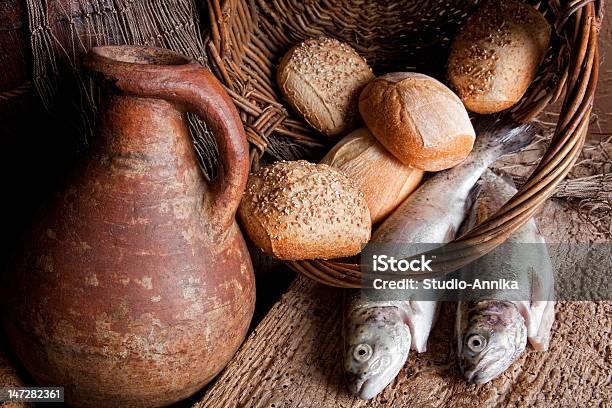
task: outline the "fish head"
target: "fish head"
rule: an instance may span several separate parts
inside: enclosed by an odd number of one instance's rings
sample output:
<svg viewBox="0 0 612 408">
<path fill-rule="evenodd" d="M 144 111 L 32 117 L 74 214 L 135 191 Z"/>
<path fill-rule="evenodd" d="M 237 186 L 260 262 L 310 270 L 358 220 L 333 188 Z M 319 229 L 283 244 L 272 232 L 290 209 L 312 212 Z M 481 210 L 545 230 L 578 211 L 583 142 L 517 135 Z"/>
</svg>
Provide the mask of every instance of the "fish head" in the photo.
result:
<svg viewBox="0 0 612 408">
<path fill-rule="evenodd" d="M 484 384 L 494 379 L 506 370 L 518 357 L 524 351 L 527 340 L 527 329 L 523 318 L 515 304 L 511 302 L 503 301 L 490 300 L 475 302 L 467 302 L 460 306 L 457 322 L 457 339 L 459 363 L 463 375 L 467 381 L 478 384 Z"/>
<path fill-rule="evenodd" d="M 404 365 L 410 349 L 411 337 L 409 329 L 403 320 L 397 306 L 364 308 L 357 311 L 349 318 L 350 322 L 345 328 L 345 345 L 344 366 L 350 391 L 355 395 L 365 400 L 372 399 L 386 387 L 395 377 Z"/>
</svg>

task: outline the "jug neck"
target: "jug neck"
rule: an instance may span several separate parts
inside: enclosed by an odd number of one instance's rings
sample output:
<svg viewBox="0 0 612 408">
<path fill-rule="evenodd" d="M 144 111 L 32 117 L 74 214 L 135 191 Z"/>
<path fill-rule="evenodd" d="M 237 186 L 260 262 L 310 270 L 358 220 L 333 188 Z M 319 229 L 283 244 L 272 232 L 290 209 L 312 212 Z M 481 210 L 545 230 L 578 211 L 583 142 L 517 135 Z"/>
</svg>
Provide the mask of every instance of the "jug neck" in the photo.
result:
<svg viewBox="0 0 612 408">
<path fill-rule="evenodd" d="M 159 162 L 169 157 L 176 157 L 191 156 L 189 135 L 184 116 L 174 105 L 162 99 L 142 98 L 126 94 L 111 92 L 104 99 L 99 119 L 98 132 L 98 141 L 107 154 L 129 157 L 141 157 L 149 161 L 153 160 Z"/>
</svg>

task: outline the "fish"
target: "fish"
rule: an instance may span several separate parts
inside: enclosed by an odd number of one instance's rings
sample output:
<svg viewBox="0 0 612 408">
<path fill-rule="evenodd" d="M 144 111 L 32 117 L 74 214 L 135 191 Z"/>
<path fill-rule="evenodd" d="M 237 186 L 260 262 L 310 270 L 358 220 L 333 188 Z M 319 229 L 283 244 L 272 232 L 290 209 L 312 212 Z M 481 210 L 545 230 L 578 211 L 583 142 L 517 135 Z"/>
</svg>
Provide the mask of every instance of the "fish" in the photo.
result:
<svg viewBox="0 0 612 408">
<path fill-rule="evenodd" d="M 397 256 L 408 257 L 419 253 L 421 249 L 433 249 L 431 244 L 441 245 L 454 239 L 478 192 L 474 187 L 484 171 L 500 157 L 518 151 L 532 142 L 538 130 L 533 124 L 517 124 L 508 119 L 493 116 L 482 118 L 476 123 L 477 137 L 472 151 L 462 163 L 450 169 L 433 175 L 405 200 L 374 232 L 371 242 L 390 246 L 390 251 Z M 346 294 L 343 326 L 344 348 L 344 368 L 350 392 L 364 400 L 372 399 L 386 387 L 397 375 L 405 363 L 411 349 L 420 353 L 426 351 L 427 342 L 437 314 L 437 302 L 420 300 L 408 297 L 385 300 L 368 298 L 358 289 Z"/>
<path fill-rule="evenodd" d="M 470 298 L 458 301 L 455 327 L 457 351 L 460 369 L 466 381 L 478 384 L 488 383 L 500 375 L 524 352 L 528 341 L 537 350 L 544 351 L 548 349 L 555 312 L 554 291 L 554 271 L 544 240 L 533 218 L 508 238 L 505 243 L 461 271 L 461 280 L 472 280 L 478 277 L 489 280 L 503 279 L 516 281 L 520 290 L 516 293 L 503 290 L 492 290 L 485 293 L 471 293 Z M 506 177 L 487 171 L 480 180 L 482 192 L 465 223 L 465 229 L 471 228 L 490 216 L 517 192 L 513 182 Z"/>
</svg>

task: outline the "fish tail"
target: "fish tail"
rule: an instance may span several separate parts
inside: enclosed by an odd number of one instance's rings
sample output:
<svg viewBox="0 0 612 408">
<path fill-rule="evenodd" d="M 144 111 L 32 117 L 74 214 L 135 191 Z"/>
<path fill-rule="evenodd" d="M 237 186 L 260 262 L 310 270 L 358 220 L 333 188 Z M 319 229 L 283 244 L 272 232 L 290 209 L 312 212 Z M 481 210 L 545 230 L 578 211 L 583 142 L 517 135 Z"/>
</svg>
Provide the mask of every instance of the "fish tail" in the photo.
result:
<svg viewBox="0 0 612 408">
<path fill-rule="evenodd" d="M 491 160 L 494 161 L 501 156 L 517 152 L 531 144 L 534 141 L 539 129 L 536 125 L 532 123 L 520 124 L 516 122 L 507 114 L 501 115 L 492 115 L 483 117 L 478 120 L 475 126 L 477 137 L 473 151 L 478 151 L 487 152 Z"/>
</svg>

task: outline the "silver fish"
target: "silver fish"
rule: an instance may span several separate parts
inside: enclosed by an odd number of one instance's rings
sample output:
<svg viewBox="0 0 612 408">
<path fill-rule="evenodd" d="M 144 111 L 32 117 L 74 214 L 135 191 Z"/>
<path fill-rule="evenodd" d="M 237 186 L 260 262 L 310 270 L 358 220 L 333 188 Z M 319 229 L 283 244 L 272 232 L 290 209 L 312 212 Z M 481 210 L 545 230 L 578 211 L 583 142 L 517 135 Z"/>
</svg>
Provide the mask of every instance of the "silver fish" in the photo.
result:
<svg viewBox="0 0 612 408">
<path fill-rule="evenodd" d="M 469 280 L 479 277 L 490 281 L 500 279 L 515 280 L 522 291 L 515 293 L 502 290 L 492 290 L 482 299 L 475 298 L 458 302 L 456 322 L 457 353 L 461 370 L 466 380 L 478 384 L 487 383 L 501 374 L 519 357 L 526 347 L 527 339 L 538 350 L 547 350 L 554 317 L 554 281 L 553 270 L 544 239 L 539 232 L 535 220 L 531 220 L 508 238 L 504 244 L 466 268 L 462 272 L 462 279 Z M 483 190 L 466 223 L 468 229 L 491 215 L 517 192 L 513 184 L 489 171 L 483 175 L 481 182 Z"/>
<path fill-rule="evenodd" d="M 371 241 L 377 243 L 384 243 L 394 247 L 389 251 L 397 257 L 409 257 L 427 249 L 433 249 L 432 244 L 442 244 L 453 240 L 475 196 L 473 188 L 484 171 L 501 156 L 517 151 L 531 143 L 537 131 L 532 125 L 520 125 L 488 118 L 480 121 L 477 127 L 477 139 L 472 152 L 464 162 L 454 168 L 434 175 L 403 202 L 375 232 Z M 350 391 L 363 399 L 371 399 L 384 389 L 395 377 L 404 365 L 411 348 L 419 352 L 425 352 L 428 338 L 437 313 L 437 301 L 405 300 L 373 301 L 364 297 L 361 291 L 354 291 L 347 296 L 344 323 L 344 366 Z"/>
</svg>

